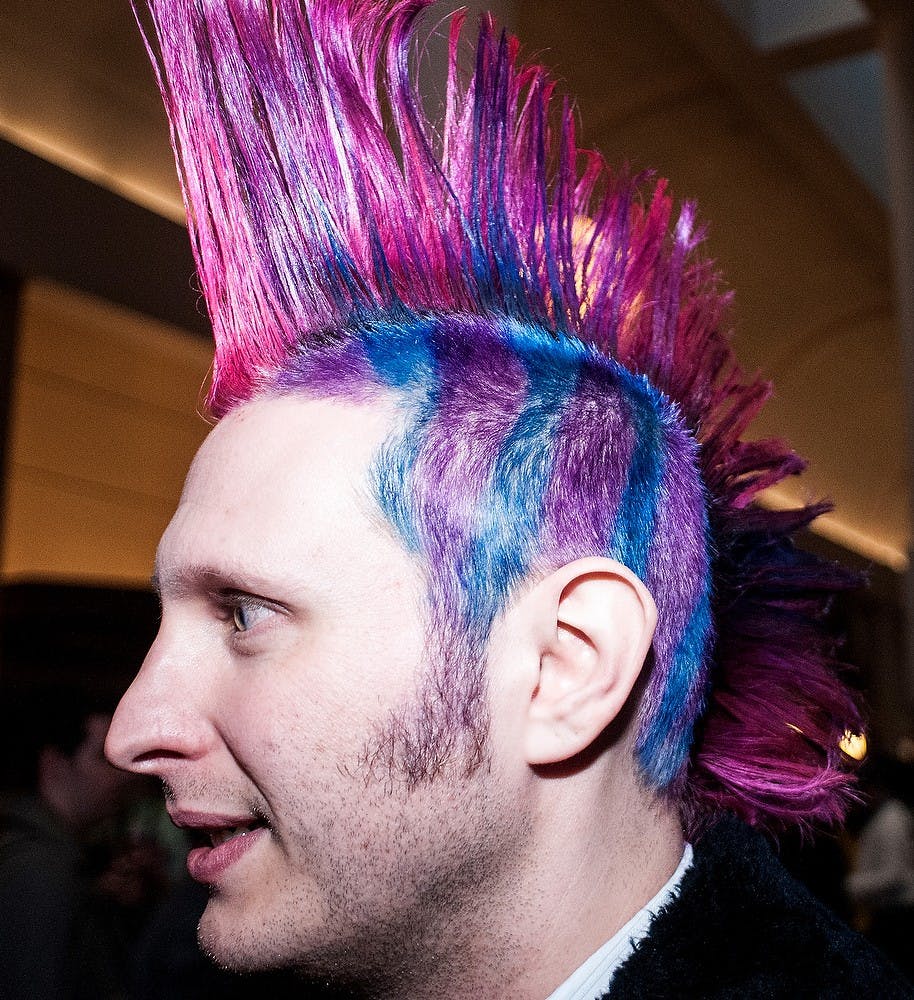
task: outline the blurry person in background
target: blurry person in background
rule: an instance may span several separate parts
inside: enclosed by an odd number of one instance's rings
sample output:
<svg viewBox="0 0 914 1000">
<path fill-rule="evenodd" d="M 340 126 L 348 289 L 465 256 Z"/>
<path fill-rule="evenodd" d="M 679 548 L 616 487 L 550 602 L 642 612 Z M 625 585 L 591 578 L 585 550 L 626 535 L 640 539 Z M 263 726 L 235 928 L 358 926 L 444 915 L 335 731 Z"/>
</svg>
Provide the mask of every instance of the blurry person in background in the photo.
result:
<svg viewBox="0 0 914 1000">
<path fill-rule="evenodd" d="M 862 922 L 868 936 L 910 976 L 914 976 L 914 762 L 887 755 L 879 755 L 870 760 L 862 777 L 873 791 L 873 812 L 859 833 L 853 868 L 845 882 L 847 893 L 862 911 Z"/>
<path fill-rule="evenodd" d="M 6 1000 L 33 998 L 107 998 L 121 995 L 122 985 L 114 944 L 94 911 L 88 853 L 97 827 L 117 813 L 127 782 L 104 758 L 103 747 L 111 716 L 108 708 L 77 689 L 53 687 L 18 696 L 15 692 L 4 691 L 2 745 L 3 796 L 0 800 L 0 995 Z"/>
<path fill-rule="evenodd" d="M 469 46 L 454 14 L 439 118 L 429 122 L 413 71 L 423 64 L 418 24 L 425 0 L 150 0 L 155 58 L 184 183 L 191 235 L 217 343 L 209 408 L 218 422 L 196 457 L 156 558 L 162 618 L 157 638 L 113 719 L 106 750 L 119 766 L 163 780 L 170 817 L 196 837 L 187 867 L 210 891 L 198 938 L 215 960 L 236 970 L 289 969 L 342 997 L 555 1000 L 913 995 L 896 970 L 785 874 L 758 831 L 840 819 L 853 781 L 842 738 L 862 725 L 822 616 L 849 575 L 795 548 L 791 538 L 823 509 L 770 511 L 756 503 L 758 491 L 803 467 L 783 442 L 741 439 L 770 389 L 741 371 L 728 341 L 727 295 L 704 257 L 693 205 L 675 206 L 662 181 L 610 171 L 599 156 L 576 147 L 576 115 L 542 67 L 521 62 L 518 43 L 485 19 Z"/>
</svg>

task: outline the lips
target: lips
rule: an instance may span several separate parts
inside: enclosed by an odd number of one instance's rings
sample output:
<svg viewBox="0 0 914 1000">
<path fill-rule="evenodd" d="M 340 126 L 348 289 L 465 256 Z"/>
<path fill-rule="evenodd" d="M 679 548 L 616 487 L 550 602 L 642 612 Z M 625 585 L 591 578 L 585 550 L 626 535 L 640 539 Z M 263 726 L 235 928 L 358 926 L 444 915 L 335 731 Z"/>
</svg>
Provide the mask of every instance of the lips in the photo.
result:
<svg viewBox="0 0 914 1000">
<path fill-rule="evenodd" d="M 215 883 L 262 839 L 270 833 L 267 824 L 257 816 L 223 816 L 169 808 L 169 812 L 175 825 L 190 831 L 199 845 L 190 850 L 187 859 L 188 871 L 195 880 L 210 884 Z"/>
</svg>

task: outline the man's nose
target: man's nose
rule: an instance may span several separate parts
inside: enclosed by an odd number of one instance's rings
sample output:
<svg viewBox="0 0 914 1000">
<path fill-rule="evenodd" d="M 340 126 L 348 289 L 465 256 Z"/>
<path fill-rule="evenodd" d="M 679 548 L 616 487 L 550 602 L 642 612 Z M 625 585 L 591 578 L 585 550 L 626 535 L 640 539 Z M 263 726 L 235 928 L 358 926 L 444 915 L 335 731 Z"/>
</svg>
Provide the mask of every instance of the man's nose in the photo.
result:
<svg viewBox="0 0 914 1000">
<path fill-rule="evenodd" d="M 198 674 L 190 663 L 179 660 L 178 643 L 164 631 L 164 624 L 139 672 L 117 707 L 108 732 L 105 744 L 106 757 L 117 767 L 138 773 L 162 776 L 176 761 L 197 759 L 208 751 L 212 731 L 200 709 L 192 681 Z"/>
</svg>

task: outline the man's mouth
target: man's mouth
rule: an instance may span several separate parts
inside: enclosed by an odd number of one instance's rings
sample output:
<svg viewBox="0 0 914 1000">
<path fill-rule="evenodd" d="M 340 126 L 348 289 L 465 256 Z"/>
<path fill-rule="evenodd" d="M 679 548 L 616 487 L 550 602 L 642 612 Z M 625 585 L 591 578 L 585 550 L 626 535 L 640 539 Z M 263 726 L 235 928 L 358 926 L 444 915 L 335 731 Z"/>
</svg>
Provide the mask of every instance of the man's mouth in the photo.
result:
<svg viewBox="0 0 914 1000">
<path fill-rule="evenodd" d="M 169 813 L 173 823 L 187 832 L 190 836 L 195 847 L 218 848 L 234 838 L 247 836 L 257 830 L 270 827 L 267 820 L 255 810 L 245 814 L 236 813 L 235 815 L 212 813 L 187 809 L 169 807 Z"/>
<path fill-rule="evenodd" d="M 266 819 L 255 814 L 241 815 L 215 814 L 169 807 L 169 812 L 175 824 L 186 829 L 191 836 L 193 844 L 187 859 L 189 874 L 198 881 L 212 885 L 221 882 L 233 867 L 270 833 L 270 826 Z"/>
<path fill-rule="evenodd" d="M 194 829 L 192 833 L 196 846 L 203 846 L 218 847 L 237 837 L 244 837 L 254 830 L 265 827 L 266 823 L 259 820 L 252 820 L 249 824 L 205 829 Z"/>
</svg>

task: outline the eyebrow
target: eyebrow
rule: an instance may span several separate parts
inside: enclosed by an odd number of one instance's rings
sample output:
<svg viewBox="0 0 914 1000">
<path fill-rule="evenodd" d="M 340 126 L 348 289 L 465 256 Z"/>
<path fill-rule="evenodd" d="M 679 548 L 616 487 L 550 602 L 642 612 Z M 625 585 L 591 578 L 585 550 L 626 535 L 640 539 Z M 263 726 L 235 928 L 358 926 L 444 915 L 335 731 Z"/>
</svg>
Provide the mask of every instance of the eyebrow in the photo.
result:
<svg viewBox="0 0 914 1000">
<path fill-rule="evenodd" d="M 230 567 L 221 567 L 203 563 L 193 563 L 182 565 L 173 570 L 165 570 L 157 563 L 151 578 L 152 587 L 161 600 L 164 592 L 179 597 L 204 591 L 225 590 L 234 590 L 258 592 L 267 582 L 263 579 Z"/>
</svg>

